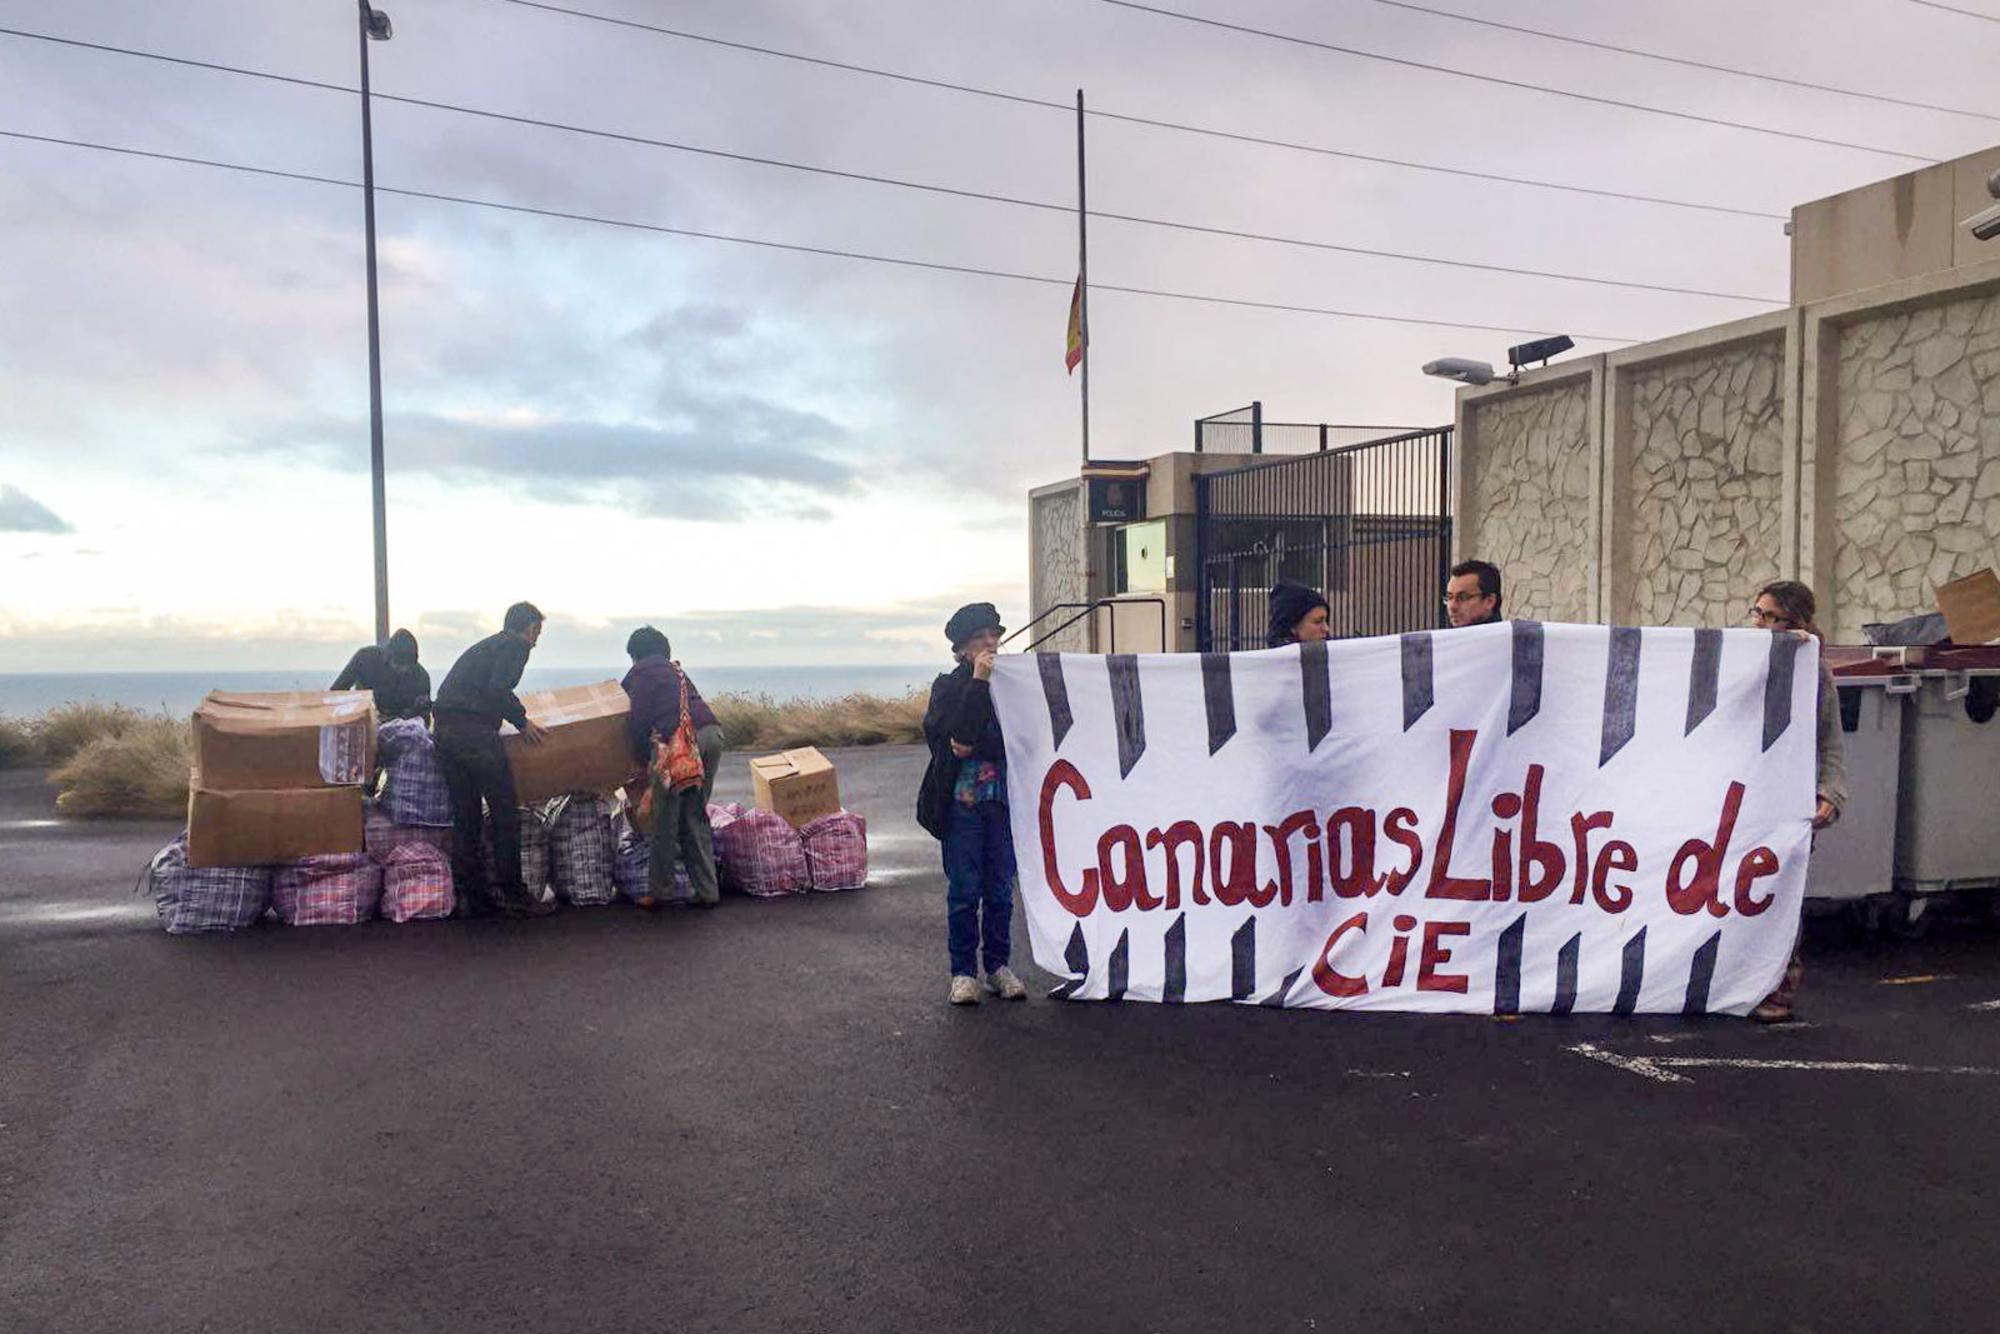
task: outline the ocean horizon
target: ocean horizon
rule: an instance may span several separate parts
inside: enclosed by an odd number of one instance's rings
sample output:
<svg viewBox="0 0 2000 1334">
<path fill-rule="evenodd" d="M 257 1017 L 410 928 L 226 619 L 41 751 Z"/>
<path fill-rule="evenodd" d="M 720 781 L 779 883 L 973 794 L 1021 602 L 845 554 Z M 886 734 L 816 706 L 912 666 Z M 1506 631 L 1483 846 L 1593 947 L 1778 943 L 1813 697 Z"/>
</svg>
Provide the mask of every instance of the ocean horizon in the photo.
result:
<svg viewBox="0 0 2000 1334">
<path fill-rule="evenodd" d="M 94 702 L 178 715 L 190 714 L 209 690 L 266 691 L 325 690 L 338 672 L 334 669 L 63 673 L 0 673 L 0 716 L 30 717 L 71 702 Z M 688 666 L 690 678 L 703 695 L 741 694 L 766 695 L 775 700 L 837 698 L 857 692 L 893 697 L 926 687 L 946 664 L 931 665 L 899 664 L 803 666 Z M 623 676 L 623 665 L 612 668 L 529 667 L 520 687 L 523 692 L 592 683 Z M 433 682 L 440 682 L 447 665 L 432 668 Z"/>
</svg>

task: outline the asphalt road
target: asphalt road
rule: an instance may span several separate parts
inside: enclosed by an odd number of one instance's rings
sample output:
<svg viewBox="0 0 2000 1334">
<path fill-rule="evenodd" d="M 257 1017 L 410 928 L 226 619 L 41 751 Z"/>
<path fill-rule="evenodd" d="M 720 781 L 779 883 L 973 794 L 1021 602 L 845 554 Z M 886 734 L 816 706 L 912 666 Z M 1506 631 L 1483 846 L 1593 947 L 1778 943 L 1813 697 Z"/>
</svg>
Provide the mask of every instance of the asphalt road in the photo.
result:
<svg viewBox="0 0 2000 1334">
<path fill-rule="evenodd" d="M 870 816 L 875 877 L 869 890 L 648 916 L 623 908 L 570 911 L 544 922 L 423 923 L 166 938 L 131 884 L 168 826 L 61 822 L 32 774 L 0 774 L 0 1328 L 8 1331 L 1271 1330 L 1988 1330 L 2000 1325 L 2000 1153 L 2000 1014 L 2000 948 L 1985 923 L 1945 923 L 1921 943 L 1860 943 L 1834 922 L 1810 932 L 1802 1024 L 1768 1030 L 1730 1019 L 1452 1018 L 1046 1002 L 947 1009 L 937 851 L 908 817 L 922 756 L 899 749 L 836 753 L 850 805 Z M 1812 1062 L 1880 1062 L 1924 1070 L 1819 1069 Z M 732 762 L 723 793 L 748 786 Z"/>
</svg>

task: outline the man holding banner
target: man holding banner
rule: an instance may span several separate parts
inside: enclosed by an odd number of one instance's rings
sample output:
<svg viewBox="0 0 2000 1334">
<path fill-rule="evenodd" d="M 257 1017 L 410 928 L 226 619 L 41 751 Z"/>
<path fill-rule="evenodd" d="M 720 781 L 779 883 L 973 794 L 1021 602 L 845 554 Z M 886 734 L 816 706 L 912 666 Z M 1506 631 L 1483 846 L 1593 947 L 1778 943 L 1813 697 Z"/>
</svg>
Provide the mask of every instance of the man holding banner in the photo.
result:
<svg viewBox="0 0 2000 1334">
<path fill-rule="evenodd" d="M 1790 957 L 1801 901 L 1814 805 L 1818 643 L 1790 633 L 1507 623 L 1225 655 L 1015 655 L 994 666 L 992 692 L 1005 740 L 1014 843 L 1037 963 L 1067 978 L 1056 994 L 1077 999 L 1228 1000 L 1272 1006 L 1474 1012 L 1747 1012 L 1770 992 Z"/>
</svg>

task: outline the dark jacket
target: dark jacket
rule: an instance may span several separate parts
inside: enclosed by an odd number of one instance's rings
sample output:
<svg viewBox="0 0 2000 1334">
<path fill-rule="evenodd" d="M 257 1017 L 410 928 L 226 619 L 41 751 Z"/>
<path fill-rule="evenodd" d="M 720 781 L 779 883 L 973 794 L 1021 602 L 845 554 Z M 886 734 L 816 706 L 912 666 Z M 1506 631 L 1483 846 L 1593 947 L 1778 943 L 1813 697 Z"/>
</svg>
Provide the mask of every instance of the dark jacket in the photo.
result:
<svg viewBox="0 0 2000 1334">
<path fill-rule="evenodd" d="M 336 691 L 363 689 L 373 693 L 378 718 L 383 721 L 406 718 L 418 718 L 428 721 L 431 711 L 431 683 L 428 671 L 415 661 L 395 661 L 379 646 L 366 646 L 356 652 L 330 688 Z"/>
<path fill-rule="evenodd" d="M 632 701 L 628 738 L 633 757 L 643 761 L 649 757 L 648 743 L 654 732 L 666 739 L 678 728 L 680 719 L 680 687 L 683 675 L 666 657 L 652 656 L 636 661 L 620 683 Z M 689 677 L 688 686 L 690 719 L 697 730 L 717 723 L 716 717 Z"/>
<path fill-rule="evenodd" d="M 941 840 L 949 828 L 954 791 L 964 760 L 953 754 L 950 743 L 955 740 L 972 748 L 971 758 L 990 760 L 1005 771 L 1005 741 L 993 706 L 989 682 L 974 679 L 970 663 L 964 663 L 952 672 L 939 675 L 933 683 L 923 726 L 931 757 L 919 792 L 917 818 L 920 825 Z"/>
<path fill-rule="evenodd" d="M 434 699 L 435 713 L 477 720 L 496 732 L 502 719 L 522 729 L 527 721 L 524 707 L 515 692 L 529 658 L 531 646 L 517 635 L 502 631 L 476 643 L 462 653 L 447 674 Z"/>
</svg>

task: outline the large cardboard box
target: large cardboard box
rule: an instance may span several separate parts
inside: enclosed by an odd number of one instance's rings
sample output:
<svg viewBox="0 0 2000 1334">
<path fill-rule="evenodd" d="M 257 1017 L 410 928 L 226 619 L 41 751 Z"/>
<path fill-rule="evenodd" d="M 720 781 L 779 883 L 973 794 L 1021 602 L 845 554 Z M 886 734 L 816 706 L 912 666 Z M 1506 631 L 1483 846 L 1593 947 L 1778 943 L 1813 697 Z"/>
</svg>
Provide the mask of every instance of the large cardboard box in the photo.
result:
<svg viewBox="0 0 2000 1334">
<path fill-rule="evenodd" d="M 233 792 L 364 785 L 374 777 L 376 721 L 372 693 L 366 691 L 253 693 L 213 691 L 193 714 L 194 766 L 211 791 Z"/>
<path fill-rule="evenodd" d="M 815 748 L 807 747 L 750 759 L 755 806 L 779 814 L 795 827 L 801 827 L 812 819 L 841 810 L 837 773 L 832 763 Z"/>
<path fill-rule="evenodd" d="M 357 787 L 319 787 L 288 790 L 217 790 L 204 786 L 207 776 L 197 773 L 190 793 L 188 864 L 196 868 L 290 864 L 306 856 L 363 852 L 363 792 Z"/>
<path fill-rule="evenodd" d="M 503 744 L 512 771 L 519 802 L 533 805 L 570 792 L 606 792 L 620 785 L 637 767 L 628 738 L 629 698 L 617 682 L 608 682 L 527 694 L 521 700 L 530 720 L 549 730 L 541 745 L 529 745 L 510 725 L 502 724 Z"/>
<path fill-rule="evenodd" d="M 2000 639 L 2000 579 L 1990 567 L 1936 588 L 1938 607 L 1944 618 L 1950 637 L 1955 645 L 1985 645 Z"/>
</svg>

